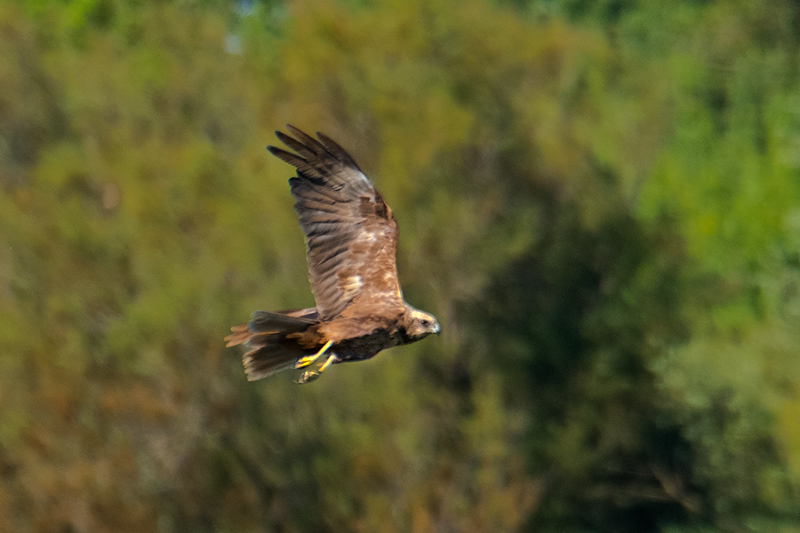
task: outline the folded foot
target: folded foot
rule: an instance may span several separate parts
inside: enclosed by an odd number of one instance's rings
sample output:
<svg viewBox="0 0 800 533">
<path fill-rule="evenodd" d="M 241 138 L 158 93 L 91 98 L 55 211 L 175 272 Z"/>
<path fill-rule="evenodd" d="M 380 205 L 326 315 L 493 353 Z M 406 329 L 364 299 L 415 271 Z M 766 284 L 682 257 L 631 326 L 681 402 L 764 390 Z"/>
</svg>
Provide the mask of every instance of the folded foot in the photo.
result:
<svg viewBox="0 0 800 533">
<path fill-rule="evenodd" d="M 318 379 L 324 370 L 328 368 L 337 358 L 336 354 L 331 354 L 324 363 L 315 369 L 306 370 L 300 377 L 297 382 L 300 384 L 304 384 Z"/>
<path fill-rule="evenodd" d="M 302 368 L 308 366 L 312 364 L 320 358 L 330 347 L 333 343 L 333 341 L 329 339 L 324 345 L 316 354 L 302 357 L 297 362 L 294 367 L 295 369 Z"/>
</svg>

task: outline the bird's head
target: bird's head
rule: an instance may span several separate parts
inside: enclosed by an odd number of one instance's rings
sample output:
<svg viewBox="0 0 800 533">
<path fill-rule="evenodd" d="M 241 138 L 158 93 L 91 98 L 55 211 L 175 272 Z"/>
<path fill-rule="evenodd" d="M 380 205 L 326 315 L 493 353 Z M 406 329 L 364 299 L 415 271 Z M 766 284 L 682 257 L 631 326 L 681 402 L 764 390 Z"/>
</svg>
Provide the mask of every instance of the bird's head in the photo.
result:
<svg viewBox="0 0 800 533">
<path fill-rule="evenodd" d="M 433 333 L 440 334 L 440 326 L 435 317 L 428 313 L 421 311 L 410 306 L 407 306 L 405 317 L 405 327 L 407 338 L 411 341 L 419 340 Z"/>
</svg>

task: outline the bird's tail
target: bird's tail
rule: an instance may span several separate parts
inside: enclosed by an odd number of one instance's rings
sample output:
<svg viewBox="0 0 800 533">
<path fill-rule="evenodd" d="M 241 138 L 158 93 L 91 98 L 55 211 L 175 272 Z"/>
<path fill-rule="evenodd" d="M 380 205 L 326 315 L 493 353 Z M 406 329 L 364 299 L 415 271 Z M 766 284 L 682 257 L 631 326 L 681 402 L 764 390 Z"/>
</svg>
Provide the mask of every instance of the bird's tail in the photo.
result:
<svg viewBox="0 0 800 533">
<path fill-rule="evenodd" d="M 296 337 L 289 337 L 289 335 L 302 332 L 319 322 L 316 307 L 298 310 L 275 312 L 255 311 L 249 323 L 231 327 L 232 333 L 225 337 L 227 347 L 243 345 L 250 349 L 243 355 L 243 363 L 248 381 L 254 381 L 267 377 L 282 370 L 293 368 L 300 358 L 314 352 L 300 346 Z"/>
</svg>

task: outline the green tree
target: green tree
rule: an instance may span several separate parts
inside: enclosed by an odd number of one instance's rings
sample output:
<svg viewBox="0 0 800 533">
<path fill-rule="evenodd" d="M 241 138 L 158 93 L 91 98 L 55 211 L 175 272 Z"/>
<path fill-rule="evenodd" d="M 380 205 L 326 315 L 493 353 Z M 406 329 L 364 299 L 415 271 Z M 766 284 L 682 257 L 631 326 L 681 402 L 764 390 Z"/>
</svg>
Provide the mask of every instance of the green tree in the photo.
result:
<svg viewBox="0 0 800 533">
<path fill-rule="evenodd" d="M 31 531 L 441 531 L 798 531 L 800 473 L 798 283 L 797 44 L 797 8 L 790 2 L 529 2 L 253 2 L 136 2 L 79 0 L 0 4 L 0 529 Z M 262 150 L 285 122 L 326 132 L 351 151 L 391 204 L 400 222 L 399 270 L 408 301 L 435 312 L 444 326 L 442 338 L 390 351 L 370 362 L 339 367 L 311 386 L 297 387 L 286 374 L 256 384 L 245 382 L 237 354 L 221 345 L 229 326 L 243 321 L 251 310 L 311 305 L 302 240 L 285 181 L 292 171 Z"/>
</svg>

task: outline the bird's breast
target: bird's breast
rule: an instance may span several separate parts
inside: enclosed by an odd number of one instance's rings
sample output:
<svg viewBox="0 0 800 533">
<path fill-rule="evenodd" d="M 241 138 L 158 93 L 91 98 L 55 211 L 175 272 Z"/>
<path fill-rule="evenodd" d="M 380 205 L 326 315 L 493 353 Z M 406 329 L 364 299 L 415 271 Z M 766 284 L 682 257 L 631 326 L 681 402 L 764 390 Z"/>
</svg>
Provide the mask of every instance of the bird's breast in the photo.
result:
<svg viewBox="0 0 800 533">
<path fill-rule="evenodd" d="M 338 342 L 334 345 L 332 349 L 337 355 L 340 361 L 356 361 L 368 359 L 385 349 L 398 345 L 398 339 L 387 329 L 378 329 L 370 333 L 357 337 L 345 339 Z"/>
</svg>

